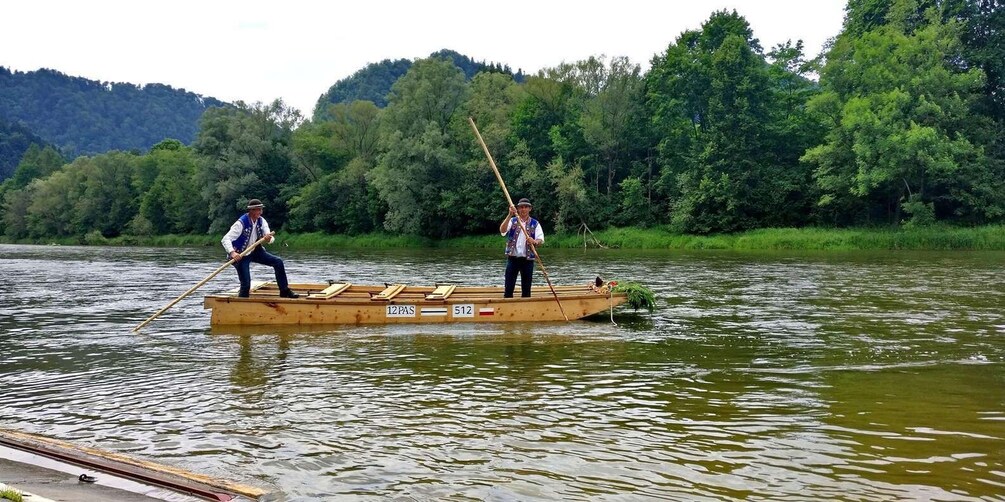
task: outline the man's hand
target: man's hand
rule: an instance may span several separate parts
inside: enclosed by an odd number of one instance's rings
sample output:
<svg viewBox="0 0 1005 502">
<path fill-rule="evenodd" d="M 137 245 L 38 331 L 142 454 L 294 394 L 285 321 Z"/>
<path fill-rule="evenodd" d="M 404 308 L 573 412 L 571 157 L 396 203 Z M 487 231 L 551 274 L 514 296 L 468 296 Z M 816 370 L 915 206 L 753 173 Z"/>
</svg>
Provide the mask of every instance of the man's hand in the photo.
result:
<svg viewBox="0 0 1005 502">
<path fill-rule="evenodd" d="M 229 256 L 230 256 L 230 258 L 236 262 L 241 260 L 242 257 L 241 254 L 236 251 L 232 251 Z"/>
</svg>

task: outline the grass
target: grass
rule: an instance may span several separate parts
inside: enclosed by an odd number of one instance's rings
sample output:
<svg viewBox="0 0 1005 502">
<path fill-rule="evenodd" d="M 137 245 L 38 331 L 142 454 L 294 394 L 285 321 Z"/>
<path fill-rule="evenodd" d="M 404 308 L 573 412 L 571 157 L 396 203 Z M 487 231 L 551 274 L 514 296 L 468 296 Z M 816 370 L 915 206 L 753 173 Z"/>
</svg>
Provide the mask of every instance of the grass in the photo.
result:
<svg viewBox="0 0 1005 502">
<path fill-rule="evenodd" d="M 906 250 L 1005 250 L 1005 225 L 992 225 L 977 227 L 959 227 L 941 225 L 921 228 L 785 228 L 759 229 L 739 233 L 701 236 L 674 233 L 664 228 L 614 228 L 598 231 L 585 238 L 582 234 L 551 234 L 546 237 L 546 248 L 570 248 L 599 247 L 634 249 L 717 250 Z M 280 233 L 278 238 L 282 245 L 297 249 L 353 248 L 419 248 L 501 248 L 503 242 L 500 236 L 491 234 L 436 240 L 415 236 L 378 233 L 353 236 L 317 233 L 291 234 Z M 95 231 L 85 236 L 25 241 L 32 244 L 93 245 L 135 245 L 173 247 L 220 246 L 220 235 L 175 235 L 142 237 L 128 236 L 105 238 Z"/>
<path fill-rule="evenodd" d="M 0 499 L 9 500 L 15 502 L 23 502 L 24 498 L 21 492 L 13 488 L 9 487 L 4 487 L 6 488 L 0 489 Z"/>
</svg>

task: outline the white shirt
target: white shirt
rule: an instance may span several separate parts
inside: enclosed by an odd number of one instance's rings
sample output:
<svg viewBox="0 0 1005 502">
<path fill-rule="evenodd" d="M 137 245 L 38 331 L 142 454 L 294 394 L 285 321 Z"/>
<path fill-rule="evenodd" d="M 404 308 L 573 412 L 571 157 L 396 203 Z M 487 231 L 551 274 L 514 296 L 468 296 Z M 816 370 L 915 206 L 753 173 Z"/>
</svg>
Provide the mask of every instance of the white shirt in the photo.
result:
<svg viewBox="0 0 1005 502">
<path fill-rule="evenodd" d="M 228 255 L 234 251 L 233 243 L 242 233 L 244 229 L 239 218 L 224 236 L 221 242 Z M 247 245 L 254 244 L 261 236 L 257 235 L 257 229 L 253 221 L 252 228 Z M 259 217 L 262 223 L 262 231 L 266 234 L 270 233 L 270 229 L 265 217 Z M 274 240 L 274 236 L 266 242 L 270 245 Z"/>
<path fill-rule="evenodd" d="M 518 234 L 514 252 L 511 256 L 524 257 L 526 256 L 526 235 L 522 230 L 518 230 Z M 540 240 L 543 244 L 544 234 L 542 229 L 542 225 L 538 221 L 534 234 L 534 240 Z M 513 219 L 518 217 L 511 217 L 506 227 L 505 231 L 500 234 L 505 237 L 513 226 Z M 529 224 L 529 218 L 525 225 Z"/>
</svg>

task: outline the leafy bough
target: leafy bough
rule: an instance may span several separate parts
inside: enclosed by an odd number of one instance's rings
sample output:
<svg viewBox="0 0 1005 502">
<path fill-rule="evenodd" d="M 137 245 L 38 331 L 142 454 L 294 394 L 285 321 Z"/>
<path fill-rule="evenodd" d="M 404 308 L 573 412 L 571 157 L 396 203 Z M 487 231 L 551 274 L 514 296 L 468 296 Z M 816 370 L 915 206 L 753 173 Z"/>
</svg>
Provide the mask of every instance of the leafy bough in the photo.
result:
<svg viewBox="0 0 1005 502">
<path fill-rule="evenodd" d="M 625 282 L 615 281 L 611 281 L 612 289 L 613 292 L 622 292 L 627 293 L 627 304 L 635 310 L 644 308 L 652 312 L 656 309 L 656 298 L 654 293 L 651 289 L 636 282 L 631 281 Z"/>
</svg>

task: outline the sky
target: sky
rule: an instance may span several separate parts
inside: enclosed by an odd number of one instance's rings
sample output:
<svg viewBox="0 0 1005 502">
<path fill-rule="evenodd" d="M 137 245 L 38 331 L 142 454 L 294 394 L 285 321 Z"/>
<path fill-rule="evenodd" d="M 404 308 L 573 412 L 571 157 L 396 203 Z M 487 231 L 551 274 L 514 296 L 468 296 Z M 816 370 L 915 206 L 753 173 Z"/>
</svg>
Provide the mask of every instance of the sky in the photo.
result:
<svg viewBox="0 0 1005 502">
<path fill-rule="evenodd" d="M 158 83 L 231 102 L 268 103 L 278 98 L 309 117 L 319 97 L 334 84 L 369 64 L 386 59 L 417 59 L 441 49 L 451 49 L 478 61 L 499 62 L 528 73 L 594 56 L 625 57 L 647 69 L 652 56 L 665 51 L 684 30 L 697 30 L 715 10 L 735 10 L 746 19 L 765 50 L 788 40 L 803 40 L 807 56 L 817 56 L 826 41 L 839 33 L 847 0 L 568 0 L 513 0 L 492 3 L 448 0 L 372 0 L 345 2 L 318 0 L 171 0 L 15 0 L 3 2 L 0 12 L 0 66 L 24 72 L 47 68 L 101 82 Z"/>
</svg>

